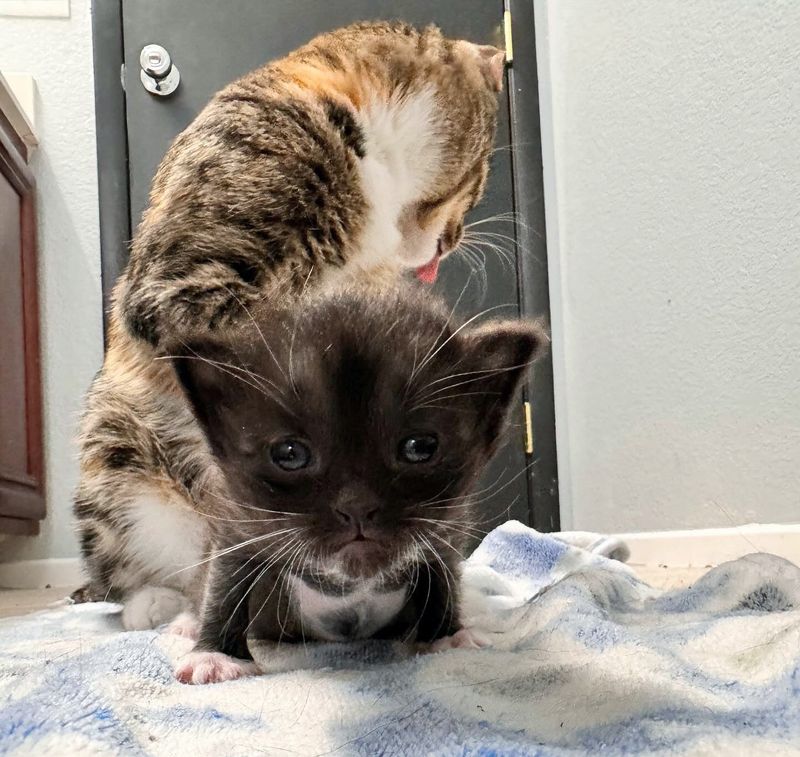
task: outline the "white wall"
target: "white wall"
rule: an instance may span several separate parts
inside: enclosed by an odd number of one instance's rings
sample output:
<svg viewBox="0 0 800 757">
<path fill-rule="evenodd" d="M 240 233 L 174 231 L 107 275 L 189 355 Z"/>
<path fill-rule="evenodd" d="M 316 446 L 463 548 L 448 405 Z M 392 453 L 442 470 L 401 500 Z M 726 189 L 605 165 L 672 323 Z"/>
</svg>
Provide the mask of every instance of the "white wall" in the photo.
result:
<svg viewBox="0 0 800 757">
<path fill-rule="evenodd" d="M 102 359 L 102 323 L 91 30 L 88 0 L 73 0 L 70 19 L 28 19 L 0 18 L 0 70 L 32 73 L 38 86 L 38 135 L 41 143 L 31 162 L 38 185 L 40 307 L 44 385 L 47 494 L 48 514 L 39 537 L 10 539 L 0 542 L 0 561 L 73 556 L 78 553 L 71 522 L 71 495 L 77 479 L 76 448 L 73 442 L 82 397 Z"/>
<path fill-rule="evenodd" d="M 800 521 L 800 3 L 790 0 L 731 2 L 727 0 L 536 0 L 537 43 L 540 68 L 556 371 L 560 477 L 564 527 L 617 531 L 694 528 L 744 523 Z"/>
</svg>

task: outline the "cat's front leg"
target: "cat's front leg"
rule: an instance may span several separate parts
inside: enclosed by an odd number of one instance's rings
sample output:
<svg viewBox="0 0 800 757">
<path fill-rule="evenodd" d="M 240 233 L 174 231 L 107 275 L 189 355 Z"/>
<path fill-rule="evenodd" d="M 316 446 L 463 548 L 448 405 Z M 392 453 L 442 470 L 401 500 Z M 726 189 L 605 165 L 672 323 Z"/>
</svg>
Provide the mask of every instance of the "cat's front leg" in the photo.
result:
<svg viewBox="0 0 800 757">
<path fill-rule="evenodd" d="M 221 557 L 216 560 L 208 573 L 202 606 L 198 641 L 193 650 L 179 660 L 175 670 L 175 676 L 181 683 L 194 684 L 215 683 L 258 674 L 260 670 L 253 661 L 247 645 L 247 629 L 249 622 L 247 591 L 250 585 L 246 580 L 231 587 L 242 567 L 241 562 Z"/>
<path fill-rule="evenodd" d="M 412 600 L 416 606 L 417 618 L 416 650 L 420 653 L 434 653 L 451 649 L 480 649 L 490 645 L 488 636 L 474 629 L 462 627 L 459 616 L 458 573 L 456 565 L 443 560 L 444 565 L 437 563 L 420 568 L 420 575 L 426 579 L 418 582 Z"/>
<path fill-rule="evenodd" d="M 429 645 L 425 651 L 435 653 L 451 649 L 481 649 L 490 646 L 491 643 L 488 636 L 484 633 L 475 629 L 469 628 L 461 628 L 453 634 L 438 639 Z"/>
<path fill-rule="evenodd" d="M 440 563 L 422 565 L 419 569 L 419 575 L 410 603 L 415 609 L 416 641 L 423 645 L 430 644 L 441 638 L 451 636 L 459 630 L 458 583 L 458 571 L 455 565 L 448 565 L 446 560 Z"/>
</svg>

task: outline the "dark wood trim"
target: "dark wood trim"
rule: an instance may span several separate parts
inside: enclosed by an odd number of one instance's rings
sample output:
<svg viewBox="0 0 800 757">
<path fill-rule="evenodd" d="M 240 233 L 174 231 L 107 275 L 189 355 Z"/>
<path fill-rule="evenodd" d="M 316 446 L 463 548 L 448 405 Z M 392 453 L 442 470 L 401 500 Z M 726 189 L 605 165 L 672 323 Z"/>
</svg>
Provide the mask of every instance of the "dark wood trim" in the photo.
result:
<svg viewBox="0 0 800 757">
<path fill-rule="evenodd" d="M 35 522 L 45 517 L 45 495 L 40 350 L 36 231 L 35 183 L 33 175 L 26 162 L 26 149 L 22 149 L 5 117 L 0 117 L 0 171 L 20 197 L 20 253 L 24 352 L 26 431 L 26 473 L 0 477 L 0 532 L 6 524 L 16 533 L 35 533 L 39 530 Z M 29 521 L 32 525 L 23 529 L 20 524 L 6 523 L 10 521 Z"/>
<path fill-rule="evenodd" d="M 538 82 L 533 4 L 530 0 L 506 0 L 506 9 L 511 11 L 514 58 L 508 72 L 511 134 L 515 205 L 515 210 L 524 222 L 517 225 L 519 295 L 522 317 L 541 318 L 550 323 L 550 307 L 543 184 Z M 536 365 L 524 390 L 525 399 L 531 403 L 532 411 L 534 449 L 528 474 L 530 513 L 530 524 L 538 530 L 548 532 L 560 530 L 560 520 L 553 384 L 552 360 L 549 354 Z"/>
<path fill-rule="evenodd" d="M 0 133 L 3 133 L 11 144 L 12 150 L 22 156 L 25 162 L 29 157 L 29 151 L 28 147 L 17 133 L 4 113 L 0 110 Z"/>
<path fill-rule="evenodd" d="M 37 485 L 24 485 L 10 480 L 0 480 L 0 515 L 10 517 L 33 520 L 43 519 L 45 515 L 45 504 L 41 482 L 37 482 Z"/>
<path fill-rule="evenodd" d="M 38 478 L 31 474 L 23 475 L 19 474 L 0 467 L 0 480 L 6 481 L 19 484 L 26 486 L 36 486 L 38 482 Z"/>
<path fill-rule="evenodd" d="M 22 196 L 21 217 L 23 316 L 24 324 L 26 399 L 28 472 L 37 482 L 36 491 L 39 496 L 38 518 L 45 516 L 44 486 L 43 415 L 40 345 L 39 297 L 37 261 L 36 218 L 34 188 L 32 184 L 28 191 Z"/>
<path fill-rule="evenodd" d="M 16 191 L 21 195 L 27 192 L 32 193 L 35 182 L 33 174 L 26 162 L 25 153 L 20 152 L 17 146 L 18 142 L 13 137 L 13 131 L 7 119 L 0 112 L 0 172 L 9 180 Z M 4 124 L 8 125 L 9 132 L 3 128 Z"/>
<path fill-rule="evenodd" d="M 40 528 L 38 521 L 29 520 L 0 516 L 0 533 L 15 536 L 33 536 L 38 535 Z"/>
</svg>

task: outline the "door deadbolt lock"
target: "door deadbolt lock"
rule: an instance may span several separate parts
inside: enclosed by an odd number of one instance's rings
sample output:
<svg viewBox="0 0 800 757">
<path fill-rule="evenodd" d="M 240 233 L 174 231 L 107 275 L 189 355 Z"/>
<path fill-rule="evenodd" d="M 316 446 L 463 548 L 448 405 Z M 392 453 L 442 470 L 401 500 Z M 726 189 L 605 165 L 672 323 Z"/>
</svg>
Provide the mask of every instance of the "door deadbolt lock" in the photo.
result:
<svg viewBox="0 0 800 757">
<path fill-rule="evenodd" d="M 145 89 L 152 94 L 159 96 L 167 96 L 173 93 L 178 87 L 180 83 L 180 73 L 178 69 L 173 63 L 167 49 L 157 44 L 149 44 L 142 48 L 140 55 L 140 79 Z"/>
</svg>

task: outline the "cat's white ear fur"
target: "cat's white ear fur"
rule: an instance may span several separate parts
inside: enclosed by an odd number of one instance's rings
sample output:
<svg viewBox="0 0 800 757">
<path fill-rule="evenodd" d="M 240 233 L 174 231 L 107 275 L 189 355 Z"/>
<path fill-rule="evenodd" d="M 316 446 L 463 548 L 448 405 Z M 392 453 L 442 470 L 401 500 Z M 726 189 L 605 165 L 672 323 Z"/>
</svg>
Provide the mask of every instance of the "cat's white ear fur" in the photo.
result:
<svg viewBox="0 0 800 757">
<path fill-rule="evenodd" d="M 503 85 L 506 57 L 505 52 L 493 46 L 487 45 L 479 45 L 468 42 L 463 42 L 459 44 L 470 54 L 478 59 L 481 70 L 490 86 L 496 92 L 502 91 Z"/>
</svg>

